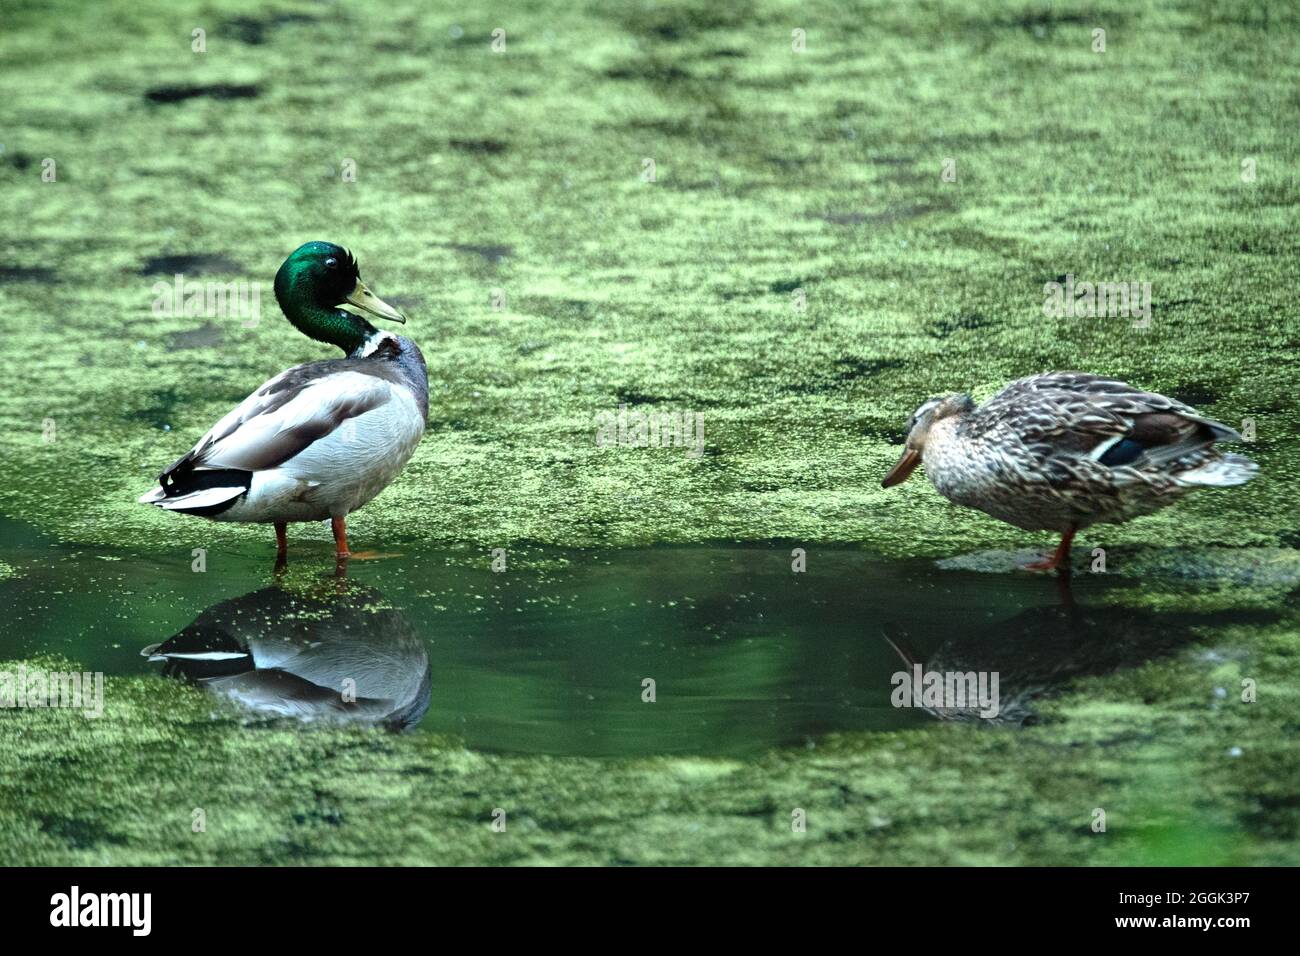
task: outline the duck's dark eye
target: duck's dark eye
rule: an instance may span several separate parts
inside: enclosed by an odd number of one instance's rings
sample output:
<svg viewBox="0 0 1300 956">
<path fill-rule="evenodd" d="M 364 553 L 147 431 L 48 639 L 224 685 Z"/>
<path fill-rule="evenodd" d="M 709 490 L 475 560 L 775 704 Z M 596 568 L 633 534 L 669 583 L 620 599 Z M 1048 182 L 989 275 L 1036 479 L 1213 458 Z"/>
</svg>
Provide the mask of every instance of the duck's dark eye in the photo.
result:
<svg viewBox="0 0 1300 956">
<path fill-rule="evenodd" d="M 337 267 L 338 262 L 336 258 L 330 257 L 325 260 L 324 265 L 329 269 L 333 269 Z"/>
</svg>

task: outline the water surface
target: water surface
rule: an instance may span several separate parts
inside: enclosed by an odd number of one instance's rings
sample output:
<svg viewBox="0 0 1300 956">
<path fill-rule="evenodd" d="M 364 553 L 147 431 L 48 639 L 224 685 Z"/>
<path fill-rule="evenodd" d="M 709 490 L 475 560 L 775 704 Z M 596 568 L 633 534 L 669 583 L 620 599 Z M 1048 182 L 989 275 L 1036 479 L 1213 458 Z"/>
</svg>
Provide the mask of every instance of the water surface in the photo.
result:
<svg viewBox="0 0 1300 956">
<path fill-rule="evenodd" d="M 341 714 L 456 736 L 473 749 L 501 752 L 618 756 L 682 753 L 738 755 L 784 745 L 812 745 L 827 731 L 893 729 L 964 714 L 893 707 L 891 677 L 916 662 L 929 669 L 999 672 L 1002 724 L 1034 719 L 1033 701 L 1079 674 L 1112 672 L 1163 654 L 1191 639 L 1190 619 L 1095 604 L 1105 589 L 1124 586 L 1097 576 L 1076 580 L 1067 592 L 1051 576 L 940 571 L 931 562 L 889 562 L 852 549 L 810 549 L 805 572 L 794 572 L 789 545 L 717 545 L 609 551 L 527 549 L 493 572 L 489 555 L 460 550 L 353 560 L 340 581 L 325 545 L 299 544 L 286 573 L 274 571 L 271 550 L 206 554 L 206 571 L 196 572 L 188 548 L 171 558 L 53 545 L 19 522 L 0 524 L 0 557 L 18 572 L 0 583 L 0 659 L 58 652 L 90 670 L 210 678 L 216 671 L 227 694 L 265 715 L 339 716 L 335 699 L 341 678 L 359 674 L 361 701 Z M 224 650 L 257 642 L 264 673 L 257 680 L 220 673 L 241 668 Z M 184 659 L 161 666 L 140 652 L 170 639 Z"/>
</svg>

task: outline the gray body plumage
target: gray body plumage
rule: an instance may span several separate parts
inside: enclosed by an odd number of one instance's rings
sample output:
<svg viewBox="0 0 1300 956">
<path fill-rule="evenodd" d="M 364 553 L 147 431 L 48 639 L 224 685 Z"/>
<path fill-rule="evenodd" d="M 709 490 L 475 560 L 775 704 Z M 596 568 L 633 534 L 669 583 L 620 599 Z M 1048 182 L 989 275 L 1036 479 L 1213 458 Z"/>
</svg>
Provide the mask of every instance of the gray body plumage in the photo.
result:
<svg viewBox="0 0 1300 956">
<path fill-rule="evenodd" d="M 160 476 L 160 486 L 141 497 L 140 502 L 192 513 L 220 521 L 255 522 L 309 521 L 345 516 L 368 502 L 393 480 L 412 455 L 423 433 L 428 411 L 427 373 L 423 356 L 412 339 L 379 331 L 346 358 L 318 361 L 295 366 L 269 380 L 220 421 Z"/>
</svg>

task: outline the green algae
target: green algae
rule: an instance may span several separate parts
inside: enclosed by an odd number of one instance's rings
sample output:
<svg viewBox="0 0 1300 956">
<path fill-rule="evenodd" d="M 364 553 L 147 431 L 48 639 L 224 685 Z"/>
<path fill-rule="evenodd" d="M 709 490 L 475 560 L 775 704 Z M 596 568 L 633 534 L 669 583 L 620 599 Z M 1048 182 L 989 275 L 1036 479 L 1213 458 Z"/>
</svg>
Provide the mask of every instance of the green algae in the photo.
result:
<svg viewBox="0 0 1300 956">
<path fill-rule="evenodd" d="M 781 538 L 858 543 L 899 556 L 1025 545 L 1025 535 L 947 504 L 921 481 L 887 492 L 878 487 L 909 411 L 925 396 L 961 388 L 984 394 L 1011 378 L 1052 367 L 1090 368 L 1188 398 L 1227 422 L 1256 418 L 1262 477 L 1246 488 L 1198 494 L 1163 514 L 1095 533 L 1107 545 L 1290 546 L 1296 527 L 1287 485 L 1298 473 L 1290 365 L 1258 358 L 1292 353 L 1296 181 L 1284 164 L 1293 150 L 1295 53 L 1282 22 L 1220 17 L 1208 5 L 1072 6 L 945 4 L 905 11 L 883 2 L 858 7 L 751 5 L 721 13 L 701 4 L 629 5 L 623 15 L 555 8 L 301 5 L 268 16 L 254 3 L 179 11 L 143 3 L 117 22 L 74 4 L 31 4 L 0 43 L 22 95 L 1 103 L 0 201 L 23 226 L 0 239 L 5 264 L 44 278 L 0 283 L 6 354 L 20 356 L 0 405 L 0 459 L 25 477 L 0 491 L 0 509 L 68 539 L 165 550 L 178 534 L 252 546 L 265 529 L 214 525 L 182 532 L 184 520 L 133 504 L 158 471 L 258 383 L 287 365 L 328 353 L 280 320 L 268 284 L 282 257 L 304 238 L 331 238 L 353 247 L 371 284 L 410 311 L 434 381 L 429 435 L 399 481 L 356 519 L 358 540 L 582 546 Z M 152 316 L 150 261 L 181 255 L 219 261 L 217 275 L 267 283 L 262 321 Z M 1043 281 L 1064 273 L 1153 282 L 1156 314 L 1145 331 L 1122 319 L 1047 320 L 1041 313 Z M 594 416 L 624 403 L 704 414 L 707 453 L 596 447 Z M 149 89 L 252 84 L 256 97 L 149 102 Z M 206 26 L 210 51 L 194 55 L 185 21 Z M 1111 30 L 1106 53 L 1091 52 L 1091 22 Z M 493 25 L 507 29 L 507 52 L 490 52 Z M 77 35 L 67 69 L 46 66 Z M 58 161 L 58 182 L 40 181 L 43 158 Z M 791 52 L 790 31 L 808 30 L 807 52 Z M 1242 182 L 1240 161 L 1256 159 L 1258 179 Z M 957 160 L 957 182 L 940 179 L 943 159 Z M 356 182 L 339 179 L 344 158 L 356 160 Z M 656 159 L 655 183 L 640 179 L 645 157 Z"/>
<path fill-rule="evenodd" d="M 1235 13 L 1208 2 L 1081 3 L 626 4 L 620 12 L 558 4 L 286 4 L 145 2 L 125 7 L 30 1 L 6 9 L 0 169 L 0 325 L 8 382 L 0 394 L 0 511 L 92 555 L 270 554 L 267 529 L 196 522 L 134 504 L 159 470 L 268 375 L 326 353 L 281 322 L 268 291 L 276 266 L 300 242 L 321 237 L 351 246 L 375 291 L 405 310 L 431 367 L 430 432 L 402 477 L 353 521 L 353 542 L 466 567 L 507 546 L 512 567 L 564 568 L 552 549 L 731 540 L 855 545 L 890 557 L 958 558 L 1048 544 L 942 500 L 922 481 L 880 490 L 909 413 L 925 396 L 960 389 L 985 397 L 1006 380 L 1052 367 L 1106 372 L 1185 399 L 1230 424 L 1255 419 L 1261 476 L 1245 488 L 1196 494 L 1160 514 L 1084 536 L 1108 552 L 1108 573 L 1148 585 L 1112 594 L 1114 604 L 1150 612 L 1270 610 L 1273 616 L 1202 628 L 1202 644 L 1123 672 L 1083 677 L 1044 705 L 1041 724 L 1016 730 L 940 724 L 875 734 L 843 733 L 747 759 L 682 756 L 614 760 L 480 753 L 442 735 L 246 725 L 197 691 L 142 676 L 109 676 L 107 716 L 0 711 L 0 849 L 24 863 L 1297 863 L 1295 481 L 1300 472 L 1294 392 L 1297 63 L 1295 10 Z M 191 255 L 187 272 L 265 282 L 262 322 L 150 314 L 160 258 Z M 1111 319 L 1046 320 L 1041 285 L 1063 274 L 1153 283 L 1155 310 L 1149 330 Z M 706 454 L 596 446 L 595 416 L 624 404 L 704 414 Z M 27 580 L 51 555 L 7 526 L 0 580 Z M 290 531 L 295 554 L 325 560 L 329 533 L 306 525 Z M 94 573 L 129 590 L 143 585 L 111 559 Z M 1259 683 L 1258 703 L 1236 701 L 1244 678 Z M 454 608 L 465 597 L 425 588 L 421 595 Z M 190 52 L 193 28 L 207 29 L 209 53 Z M 1091 52 L 1093 27 L 1108 30 L 1107 52 Z M 488 48 L 495 27 L 508 30 L 504 55 Z M 40 181 L 44 158 L 57 160 L 58 182 Z M 207 811 L 207 832 L 190 832 L 193 808 Z M 794 28 L 807 29 L 807 52 L 790 51 Z M 807 810 L 807 832 L 791 832 L 793 809 Z M 505 834 L 489 827 L 495 807 L 508 811 Z M 357 161 L 356 183 L 339 180 L 344 159 Z M 1107 832 L 1089 829 L 1095 808 L 1107 810 Z"/>
</svg>

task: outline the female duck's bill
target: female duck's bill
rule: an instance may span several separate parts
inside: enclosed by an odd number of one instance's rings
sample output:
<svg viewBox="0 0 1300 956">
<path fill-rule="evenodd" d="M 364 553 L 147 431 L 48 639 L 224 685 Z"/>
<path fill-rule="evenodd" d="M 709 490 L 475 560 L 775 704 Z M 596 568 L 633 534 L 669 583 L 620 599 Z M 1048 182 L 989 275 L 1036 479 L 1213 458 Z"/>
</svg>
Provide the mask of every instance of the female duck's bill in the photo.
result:
<svg viewBox="0 0 1300 956">
<path fill-rule="evenodd" d="M 921 452 L 908 448 L 903 453 L 897 462 L 886 475 L 881 483 L 883 488 L 890 488 L 903 482 L 912 474 L 921 462 Z"/>
</svg>

